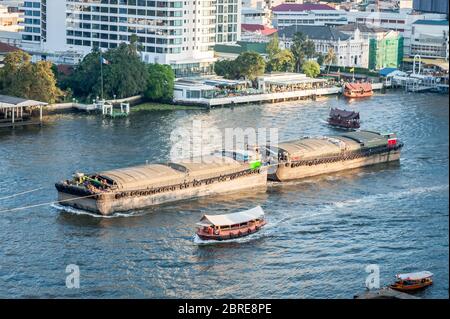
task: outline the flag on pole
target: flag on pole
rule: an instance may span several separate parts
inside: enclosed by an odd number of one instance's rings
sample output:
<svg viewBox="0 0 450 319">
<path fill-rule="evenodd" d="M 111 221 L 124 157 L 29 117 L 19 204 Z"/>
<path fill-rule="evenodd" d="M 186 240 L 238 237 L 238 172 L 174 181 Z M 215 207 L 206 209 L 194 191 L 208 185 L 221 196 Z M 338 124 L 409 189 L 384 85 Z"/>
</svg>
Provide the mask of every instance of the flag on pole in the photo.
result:
<svg viewBox="0 0 450 319">
<path fill-rule="evenodd" d="M 104 58 L 102 56 L 101 59 L 101 63 L 106 65 L 110 64 L 110 62 Z"/>
</svg>

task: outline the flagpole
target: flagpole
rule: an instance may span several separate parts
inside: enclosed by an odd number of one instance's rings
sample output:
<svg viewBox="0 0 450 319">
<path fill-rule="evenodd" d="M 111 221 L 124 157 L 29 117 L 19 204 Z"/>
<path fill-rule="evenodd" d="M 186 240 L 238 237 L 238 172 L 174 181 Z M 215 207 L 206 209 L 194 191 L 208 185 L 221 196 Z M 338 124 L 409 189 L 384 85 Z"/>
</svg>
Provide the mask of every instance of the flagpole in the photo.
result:
<svg viewBox="0 0 450 319">
<path fill-rule="evenodd" d="M 100 48 L 100 63 L 101 79 L 101 98 L 103 102 L 103 66 L 102 68 L 103 64 L 103 61 L 102 52 Z"/>
</svg>

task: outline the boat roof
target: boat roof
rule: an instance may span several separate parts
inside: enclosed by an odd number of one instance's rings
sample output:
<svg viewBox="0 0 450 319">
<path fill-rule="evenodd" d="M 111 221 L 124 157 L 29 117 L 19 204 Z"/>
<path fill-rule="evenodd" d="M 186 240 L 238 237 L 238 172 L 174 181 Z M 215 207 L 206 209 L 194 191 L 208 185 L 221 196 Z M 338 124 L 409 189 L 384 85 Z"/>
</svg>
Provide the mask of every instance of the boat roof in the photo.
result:
<svg viewBox="0 0 450 319">
<path fill-rule="evenodd" d="M 175 184 L 188 180 L 213 177 L 227 174 L 231 174 L 243 170 L 243 165 L 247 165 L 233 159 L 227 156 L 204 155 L 206 156 L 196 157 L 175 162 L 170 162 L 166 164 L 148 164 L 116 169 L 100 172 L 95 174 L 115 182 L 119 188 L 132 190 L 135 189 L 164 186 Z"/>
<path fill-rule="evenodd" d="M 168 181 L 182 179 L 186 175 L 164 164 L 147 164 L 136 166 L 105 171 L 98 173 L 98 175 L 112 180 L 117 184 L 119 188 L 134 189 L 162 183 L 167 183 Z"/>
<path fill-rule="evenodd" d="M 349 139 L 354 140 L 361 144 L 365 147 L 373 147 L 385 145 L 387 142 L 387 136 L 381 134 L 377 132 L 370 131 L 364 130 L 360 130 L 358 131 L 349 132 L 342 134 L 341 135 L 341 136 Z"/>
<path fill-rule="evenodd" d="M 194 178 L 204 177 L 209 175 L 214 176 L 222 174 L 229 173 L 236 171 L 242 170 L 242 164 L 228 156 L 214 155 L 205 155 L 203 156 L 179 161 L 175 163 L 169 163 L 168 165 L 173 168 L 177 170 L 185 173 L 189 175 L 189 177 Z"/>
<path fill-rule="evenodd" d="M 227 226 L 244 223 L 253 220 L 261 218 L 264 216 L 264 210 L 260 206 L 247 210 L 230 214 L 216 215 L 204 215 L 201 219 L 199 225 Z"/>
<path fill-rule="evenodd" d="M 318 137 L 310 138 L 312 137 L 306 137 L 296 140 L 289 141 L 278 144 L 278 149 L 285 151 L 291 156 L 314 157 L 342 151 L 341 150 L 341 146 L 345 146 L 347 150 L 354 150 L 363 147 L 374 147 L 388 144 L 387 143 L 387 137 L 380 134 L 380 133 L 368 131 L 356 131 L 352 132 L 344 133 L 338 136 Z"/>
<path fill-rule="evenodd" d="M 363 89 L 366 91 L 370 91 L 372 90 L 372 86 L 371 83 L 365 82 L 363 83 L 347 83 L 345 84 L 346 88 L 350 89 L 351 90 L 359 90 Z"/>
<path fill-rule="evenodd" d="M 404 280 L 419 280 L 431 277 L 433 276 L 433 273 L 432 273 L 428 271 L 422 271 L 420 272 L 410 273 L 402 274 L 398 274 L 395 276 L 399 279 Z"/>
<path fill-rule="evenodd" d="M 332 108 L 330 112 L 330 117 L 335 117 L 339 116 L 346 119 L 359 119 L 359 112 L 350 111 L 338 109 L 336 108 Z"/>
</svg>

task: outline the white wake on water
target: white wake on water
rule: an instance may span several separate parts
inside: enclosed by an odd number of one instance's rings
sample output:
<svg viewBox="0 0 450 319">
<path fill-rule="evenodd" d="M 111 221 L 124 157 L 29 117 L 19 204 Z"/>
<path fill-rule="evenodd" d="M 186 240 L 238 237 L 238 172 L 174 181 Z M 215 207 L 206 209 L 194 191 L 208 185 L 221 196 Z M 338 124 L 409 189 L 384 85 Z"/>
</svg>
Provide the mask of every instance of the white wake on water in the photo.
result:
<svg viewBox="0 0 450 319">
<path fill-rule="evenodd" d="M 93 213 L 85 210 L 79 209 L 74 208 L 69 206 L 65 206 L 58 204 L 52 204 L 51 207 L 56 209 L 58 210 L 77 215 L 83 215 L 98 218 L 113 218 L 134 217 L 143 215 L 143 213 L 137 213 L 133 212 L 127 213 L 115 213 L 112 215 L 106 216 L 98 214 Z"/>
</svg>

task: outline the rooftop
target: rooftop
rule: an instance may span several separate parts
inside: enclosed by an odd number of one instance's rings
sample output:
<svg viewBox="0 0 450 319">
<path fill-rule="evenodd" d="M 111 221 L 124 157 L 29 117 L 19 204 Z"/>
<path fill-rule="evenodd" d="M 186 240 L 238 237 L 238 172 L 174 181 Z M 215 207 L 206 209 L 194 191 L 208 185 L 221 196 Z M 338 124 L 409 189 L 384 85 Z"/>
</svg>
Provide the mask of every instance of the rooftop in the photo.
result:
<svg viewBox="0 0 450 319">
<path fill-rule="evenodd" d="M 241 30 L 243 31 L 259 33 L 267 36 L 273 34 L 277 32 L 277 29 L 268 27 L 264 25 L 254 24 L 241 24 Z"/>
<path fill-rule="evenodd" d="M 6 43 L 0 42 L 0 53 L 8 53 L 16 51 L 20 51 L 20 49 L 14 46 L 10 45 Z"/>
<path fill-rule="evenodd" d="M 277 12 L 289 11 L 300 12 L 305 11 L 324 10 L 335 10 L 334 8 L 328 5 L 324 4 L 315 4 L 311 3 L 307 4 L 283 3 L 273 8 L 272 11 Z"/>
<path fill-rule="evenodd" d="M 372 27 L 365 24 L 361 24 L 349 23 L 351 24 L 341 25 L 336 27 L 337 30 L 342 31 L 354 31 L 358 28 L 360 32 L 367 33 L 376 33 L 387 32 L 391 30 L 385 28 L 373 26 Z"/>
<path fill-rule="evenodd" d="M 449 24 L 448 20 L 427 20 L 423 19 L 425 20 L 418 20 L 413 23 L 413 24 L 428 25 L 449 25 Z"/>
<path fill-rule="evenodd" d="M 333 27 L 327 26 L 298 25 L 293 25 L 279 30 L 278 34 L 280 38 L 286 37 L 287 38 L 293 38 L 297 32 L 301 32 L 306 35 L 309 39 L 318 40 L 347 40 L 351 36 L 344 33 Z"/>
</svg>

